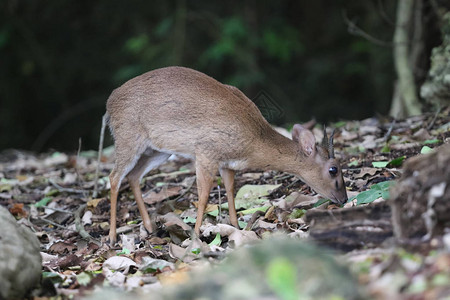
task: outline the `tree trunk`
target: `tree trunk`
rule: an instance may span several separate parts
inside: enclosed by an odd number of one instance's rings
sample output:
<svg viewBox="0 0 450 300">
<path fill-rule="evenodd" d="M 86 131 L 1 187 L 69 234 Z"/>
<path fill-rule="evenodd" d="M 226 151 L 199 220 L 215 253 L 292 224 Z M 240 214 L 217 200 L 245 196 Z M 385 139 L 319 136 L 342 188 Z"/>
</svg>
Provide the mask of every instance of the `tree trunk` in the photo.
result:
<svg viewBox="0 0 450 300">
<path fill-rule="evenodd" d="M 394 57 L 395 67 L 398 79 L 397 90 L 398 88 L 397 95 L 393 100 L 390 113 L 393 117 L 404 117 L 412 115 L 416 115 L 421 113 L 421 108 L 417 93 L 416 85 L 414 79 L 413 69 L 410 63 L 410 47 L 409 30 L 411 23 L 413 14 L 414 0 L 398 0 L 396 27 L 393 40 L 394 46 Z"/>
</svg>

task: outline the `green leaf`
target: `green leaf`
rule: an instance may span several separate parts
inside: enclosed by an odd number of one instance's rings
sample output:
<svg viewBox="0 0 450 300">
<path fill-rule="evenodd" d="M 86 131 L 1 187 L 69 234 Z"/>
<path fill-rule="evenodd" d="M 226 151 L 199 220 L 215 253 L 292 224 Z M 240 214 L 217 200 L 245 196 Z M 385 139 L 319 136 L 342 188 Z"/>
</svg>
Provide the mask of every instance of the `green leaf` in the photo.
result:
<svg viewBox="0 0 450 300">
<path fill-rule="evenodd" d="M 264 206 L 260 207 L 252 208 L 241 211 L 239 212 L 242 213 L 244 215 L 256 213 L 254 212 L 259 211 L 266 212 L 267 210 L 270 206 Z"/>
<path fill-rule="evenodd" d="M 55 196 L 55 195 L 59 194 L 59 191 L 56 189 L 52 189 L 48 191 L 45 195 L 47 197 Z"/>
<path fill-rule="evenodd" d="M 55 158 L 60 156 L 63 154 L 60 152 L 56 151 L 52 153 L 51 156 L 53 158 Z"/>
<path fill-rule="evenodd" d="M 219 213 L 219 210 L 217 209 L 212 211 L 211 211 L 207 213 L 209 215 L 215 217 L 217 217 Z M 193 224 L 195 222 L 194 220 Z"/>
<path fill-rule="evenodd" d="M 347 202 L 348 203 L 353 201 L 356 197 L 356 195 L 351 197 L 350 197 Z"/>
<path fill-rule="evenodd" d="M 241 229 L 243 229 L 247 227 L 248 223 L 249 222 L 239 221 L 238 219 L 238 224 Z"/>
<path fill-rule="evenodd" d="M 382 153 L 390 153 L 390 149 L 387 143 L 386 145 L 385 143 L 384 147 L 379 151 Z"/>
<path fill-rule="evenodd" d="M 183 222 L 188 223 L 195 223 L 196 221 L 196 219 L 192 217 L 191 217 L 187 216 L 189 217 L 184 217 L 183 220 Z"/>
<path fill-rule="evenodd" d="M 380 182 L 371 186 L 370 189 L 382 191 L 389 189 L 390 186 L 393 185 L 394 181 L 382 181 L 384 182 Z"/>
<path fill-rule="evenodd" d="M 385 161 L 380 161 L 376 162 L 372 162 L 373 167 L 378 168 L 385 168 L 387 166 L 389 162 Z"/>
<path fill-rule="evenodd" d="M 291 219 L 297 219 L 302 217 L 306 212 L 306 210 L 302 209 L 294 209 L 292 213 L 290 214 L 288 218 Z"/>
<path fill-rule="evenodd" d="M 122 255 L 127 255 L 131 253 L 129 249 L 125 248 L 123 248 L 122 251 L 121 251 L 116 254 L 117 256 Z"/>
<path fill-rule="evenodd" d="M 339 121 L 333 124 L 333 128 L 340 128 L 346 125 L 346 122 L 344 121 Z"/>
<path fill-rule="evenodd" d="M 373 189 L 369 190 L 362 192 L 356 196 L 357 201 L 356 205 L 365 204 L 370 203 L 377 199 L 381 197 L 381 192 L 378 190 Z"/>
<path fill-rule="evenodd" d="M 36 207 L 37 207 L 37 208 L 46 206 L 50 201 L 52 201 L 53 198 L 51 197 L 45 197 L 33 205 Z"/>
<path fill-rule="evenodd" d="M 433 149 L 427 146 L 423 146 L 420 152 L 422 154 L 426 154 L 430 153 L 434 151 Z"/>
<path fill-rule="evenodd" d="M 267 282 L 270 287 L 280 299 L 285 300 L 294 300 L 299 299 L 299 294 L 296 287 L 297 279 L 297 274 L 296 269 L 288 259 L 283 257 L 276 257 L 270 261 L 266 269 L 266 276 Z"/>
<path fill-rule="evenodd" d="M 439 143 L 442 141 L 438 139 L 429 139 L 431 140 L 427 140 L 423 141 L 423 144 L 427 145 L 428 144 L 434 144 Z"/>
<path fill-rule="evenodd" d="M 91 282 L 92 278 L 90 274 L 86 272 L 82 272 L 76 275 L 77 280 L 80 285 L 85 286 L 89 284 Z"/>
<path fill-rule="evenodd" d="M 326 199 L 322 198 L 318 200 L 314 205 L 314 207 L 317 207 L 323 204 L 323 203 L 330 202 L 332 201 L 330 199 Z"/>
<path fill-rule="evenodd" d="M 93 158 L 97 158 L 98 154 L 98 151 L 92 150 L 88 150 L 86 151 L 81 151 L 80 153 L 80 157 Z"/>
<path fill-rule="evenodd" d="M 359 163 L 359 161 L 357 160 L 355 160 L 351 162 L 347 165 L 350 167 L 354 167 L 358 165 Z"/>
<path fill-rule="evenodd" d="M 45 280 L 45 278 L 50 279 L 52 283 L 57 284 L 55 283 L 59 283 L 63 281 L 63 279 L 58 273 L 52 272 L 42 272 L 42 276 Z"/>
<path fill-rule="evenodd" d="M 219 233 L 217 233 L 216 236 L 212 242 L 207 245 L 211 246 L 213 245 L 217 246 L 220 246 L 222 242 L 221 237 Z"/>
<path fill-rule="evenodd" d="M 194 248 L 191 250 L 191 254 L 192 253 L 197 255 L 201 253 L 201 249 L 199 248 Z"/>
<path fill-rule="evenodd" d="M 388 163 L 387 167 L 400 167 L 405 159 L 406 159 L 406 156 L 402 156 L 397 158 L 396 158 L 392 160 Z"/>
<path fill-rule="evenodd" d="M 448 274 L 444 273 L 439 273 L 441 274 L 437 274 L 432 277 L 431 282 L 434 286 L 440 286 L 444 287 L 447 286 L 447 288 L 450 284 L 450 277 Z"/>
<path fill-rule="evenodd" d="M 239 208 L 247 209 L 261 204 L 265 202 L 265 199 L 259 199 L 262 197 L 269 195 L 271 191 L 275 190 L 281 186 L 281 184 L 276 185 L 245 185 L 240 188 L 236 195 L 235 202 L 236 209 L 241 209 Z"/>
<path fill-rule="evenodd" d="M 370 203 L 377 199 L 381 197 L 386 200 L 389 199 L 389 189 L 394 183 L 395 185 L 395 181 L 385 181 L 372 185 L 369 190 L 362 192 L 356 196 L 357 201 L 357 205 L 363 204 Z M 353 199 L 349 199 L 350 202 Z"/>
</svg>

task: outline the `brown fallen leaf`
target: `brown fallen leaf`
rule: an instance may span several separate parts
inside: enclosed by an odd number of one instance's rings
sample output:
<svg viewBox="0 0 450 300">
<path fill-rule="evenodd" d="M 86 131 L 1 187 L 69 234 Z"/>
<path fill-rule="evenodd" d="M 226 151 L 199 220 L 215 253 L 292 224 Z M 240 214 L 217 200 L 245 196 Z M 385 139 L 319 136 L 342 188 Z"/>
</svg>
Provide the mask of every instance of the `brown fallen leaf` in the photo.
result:
<svg viewBox="0 0 450 300">
<path fill-rule="evenodd" d="M 181 186 L 174 186 L 172 187 L 164 188 L 159 192 L 150 191 L 150 192 L 143 195 L 144 202 L 148 204 L 154 204 L 163 201 L 163 200 L 174 196 L 179 195 L 182 188 Z"/>
<path fill-rule="evenodd" d="M 432 137 L 429 133 L 425 128 L 420 128 L 418 131 L 413 134 L 413 137 L 418 141 L 423 141 L 432 139 Z"/>
<path fill-rule="evenodd" d="M 184 230 L 191 230 L 191 227 L 184 222 L 179 216 L 174 213 L 168 213 L 162 216 L 158 216 L 158 220 L 159 220 L 164 223 L 164 226 L 169 227 L 175 225 L 179 226 L 180 227 Z"/>
<path fill-rule="evenodd" d="M 216 204 L 207 204 L 206 208 L 205 209 L 205 213 L 208 213 L 214 211 L 218 209 L 218 205 Z M 191 203 L 195 206 L 194 207 L 198 209 L 198 201 L 194 201 Z"/>
<path fill-rule="evenodd" d="M 163 272 L 157 275 L 158 278 L 160 282 L 163 286 L 173 285 L 177 285 L 185 283 L 190 279 L 188 271 L 191 269 L 186 265 L 185 267 L 179 268 L 177 270 L 170 272 Z"/>
<path fill-rule="evenodd" d="M 100 263 L 96 262 L 96 259 L 90 259 L 87 263 L 84 269 L 85 271 L 92 272 L 97 271 L 102 269 L 102 265 Z"/>
<path fill-rule="evenodd" d="M 27 212 L 22 208 L 24 208 L 24 204 L 22 203 L 14 203 L 12 207 L 9 210 L 12 215 L 16 217 L 20 217 L 22 218 L 27 216 Z"/>
<path fill-rule="evenodd" d="M 420 147 L 421 145 L 420 143 L 412 142 L 411 143 L 399 144 L 394 144 L 390 145 L 391 150 L 405 150 L 417 147 Z"/>
<path fill-rule="evenodd" d="M 71 243 L 61 241 L 55 243 L 50 246 L 49 251 L 51 253 L 66 254 L 71 252 L 78 248 L 77 247 L 77 246 Z"/>
<path fill-rule="evenodd" d="M 56 266 L 62 269 L 67 269 L 68 267 L 79 266 L 83 259 L 82 256 L 78 256 L 74 254 L 70 254 L 62 257 L 56 262 Z"/>
<path fill-rule="evenodd" d="M 102 199 L 103 201 L 103 198 L 96 198 L 98 199 L 93 199 L 89 201 L 88 200 L 87 206 L 89 207 L 96 208 L 98 204 Z"/>
<path fill-rule="evenodd" d="M 364 167 L 363 169 L 362 167 L 359 174 L 355 174 L 354 177 L 355 179 L 359 179 L 365 177 L 366 175 L 373 176 L 378 172 L 380 171 L 380 170 L 376 168 Z"/>
</svg>

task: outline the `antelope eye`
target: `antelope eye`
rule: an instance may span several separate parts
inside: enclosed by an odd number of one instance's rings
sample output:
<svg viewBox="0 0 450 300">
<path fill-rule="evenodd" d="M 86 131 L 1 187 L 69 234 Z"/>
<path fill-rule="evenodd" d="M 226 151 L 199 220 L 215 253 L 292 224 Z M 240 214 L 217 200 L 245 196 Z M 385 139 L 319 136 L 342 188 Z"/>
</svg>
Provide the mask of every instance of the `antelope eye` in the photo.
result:
<svg viewBox="0 0 450 300">
<path fill-rule="evenodd" d="M 333 166 L 334 167 L 330 167 L 329 170 L 330 175 L 335 176 L 336 176 L 338 172 L 337 168 Z"/>
</svg>

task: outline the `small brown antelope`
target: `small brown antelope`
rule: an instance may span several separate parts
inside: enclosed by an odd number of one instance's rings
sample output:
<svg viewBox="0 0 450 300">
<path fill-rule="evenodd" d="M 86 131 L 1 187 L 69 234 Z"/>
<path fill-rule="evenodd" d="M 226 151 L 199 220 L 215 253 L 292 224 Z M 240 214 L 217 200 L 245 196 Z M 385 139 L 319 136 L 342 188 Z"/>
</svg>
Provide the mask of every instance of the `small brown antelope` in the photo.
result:
<svg viewBox="0 0 450 300">
<path fill-rule="evenodd" d="M 145 174 L 167 160 L 171 154 L 183 154 L 195 159 L 196 176 L 199 200 L 195 231 L 198 236 L 204 212 L 215 176 L 219 170 L 225 186 L 229 208 L 230 221 L 233 226 L 239 227 L 234 203 L 234 171 L 246 168 L 278 170 L 297 175 L 317 192 L 337 203 L 343 203 L 348 200 L 339 162 L 334 156 L 333 138 L 325 136 L 321 145 L 317 145 L 313 133 L 298 124 L 293 127 L 292 140 L 276 132 L 264 118 L 254 103 L 235 87 L 223 84 L 200 72 L 182 67 L 169 67 L 151 71 L 130 80 L 112 92 L 107 102 L 107 113 L 109 117 L 109 125 L 115 140 L 115 166 L 110 175 L 111 191 L 111 220 L 109 237 L 112 244 L 116 241 L 116 210 L 119 188 L 124 176 L 128 179 L 145 226 L 148 232 L 152 232 L 151 222 L 141 194 L 140 181 Z"/>
</svg>

